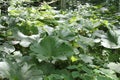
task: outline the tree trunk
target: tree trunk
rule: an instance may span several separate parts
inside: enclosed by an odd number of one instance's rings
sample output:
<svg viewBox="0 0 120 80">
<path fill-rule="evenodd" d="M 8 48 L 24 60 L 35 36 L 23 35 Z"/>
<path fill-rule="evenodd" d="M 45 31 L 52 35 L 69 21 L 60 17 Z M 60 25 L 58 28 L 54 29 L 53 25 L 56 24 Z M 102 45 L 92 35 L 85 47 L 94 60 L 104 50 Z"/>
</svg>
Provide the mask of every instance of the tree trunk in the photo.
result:
<svg viewBox="0 0 120 80">
<path fill-rule="evenodd" d="M 61 0 L 61 9 L 64 9 L 62 10 L 66 9 L 66 0 Z"/>
</svg>

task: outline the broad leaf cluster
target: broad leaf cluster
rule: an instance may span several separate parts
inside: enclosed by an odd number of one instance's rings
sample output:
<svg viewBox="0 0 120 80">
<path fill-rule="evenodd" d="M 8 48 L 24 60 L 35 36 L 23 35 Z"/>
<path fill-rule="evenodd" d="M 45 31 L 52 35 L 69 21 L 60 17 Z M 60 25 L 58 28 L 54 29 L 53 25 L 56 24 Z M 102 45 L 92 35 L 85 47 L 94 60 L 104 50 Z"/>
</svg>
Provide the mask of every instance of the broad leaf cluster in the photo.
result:
<svg viewBox="0 0 120 80">
<path fill-rule="evenodd" d="M 88 4 L 88 3 L 84 5 L 80 4 L 73 10 L 67 10 L 65 11 L 61 10 L 57 10 L 53 7 L 49 6 L 47 2 L 42 3 L 40 7 L 27 6 L 29 7 L 22 6 L 22 0 L 19 1 L 15 0 L 11 0 L 10 5 L 8 11 L 8 15 L 0 15 L 0 80 L 8 79 L 9 80 L 120 80 L 120 58 L 119 54 L 120 50 L 120 25 L 119 21 L 120 17 L 118 13 L 113 14 L 107 7 L 99 6 L 95 6 Z M 30 0 L 25 0 L 28 1 Z"/>
</svg>

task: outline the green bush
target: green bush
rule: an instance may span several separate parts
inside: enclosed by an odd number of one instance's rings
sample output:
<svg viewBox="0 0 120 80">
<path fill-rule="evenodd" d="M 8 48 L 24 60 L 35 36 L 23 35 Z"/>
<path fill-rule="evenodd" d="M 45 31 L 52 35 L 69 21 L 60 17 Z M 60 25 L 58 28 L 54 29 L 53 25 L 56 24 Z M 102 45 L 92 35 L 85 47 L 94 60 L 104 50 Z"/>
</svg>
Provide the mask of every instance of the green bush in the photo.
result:
<svg viewBox="0 0 120 80">
<path fill-rule="evenodd" d="M 120 68 L 119 70 L 120 64 L 119 56 L 120 46 L 119 19 L 119 15 L 112 14 L 106 7 L 99 6 L 95 6 L 88 4 L 83 5 L 81 4 L 74 10 L 65 10 L 67 11 L 59 10 L 54 10 L 54 8 L 45 3 L 42 4 L 41 7 L 25 7 L 21 6 L 22 2 L 18 2 L 14 0 L 11 0 L 11 5 L 8 10 L 9 11 L 8 15 L 1 15 L 0 22 L 0 78 L 11 80 L 119 80 L 120 78 Z"/>
</svg>

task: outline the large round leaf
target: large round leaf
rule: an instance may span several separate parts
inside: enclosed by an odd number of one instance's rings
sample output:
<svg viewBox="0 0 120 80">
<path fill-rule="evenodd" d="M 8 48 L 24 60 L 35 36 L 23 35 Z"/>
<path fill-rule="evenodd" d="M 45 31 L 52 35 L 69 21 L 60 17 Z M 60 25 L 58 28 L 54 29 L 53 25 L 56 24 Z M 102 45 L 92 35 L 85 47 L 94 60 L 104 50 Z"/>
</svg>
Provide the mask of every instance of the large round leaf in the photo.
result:
<svg viewBox="0 0 120 80">
<path fill-rule="evenodd" d="M 2 51 L 9 54 L 15 51 L 15 47 L 12 45 L 8 43 L 2 43 L 4 44 L 0 46 L 0 51 Z"/>
<path fill-rule="evenodd" d="M 108 30 L 110 31 L 106 34 L 108 35 L 103 35 L 106 37 L 101 37 L 101 45 L 105 47 L 106 48 L 115 49 L 120 48 L 120 35 L 118 34 L 119 33 L 114 30 Z"/>
<path fill-rule="evenodd" d="M 73 50 L 72 47 L 63 41 L 55 37 L 50 36 L 46 37 L 39 43 L 33 43 L 33 46 L 32 44 L 30 48 L 31 50 L 32 51 L 37 54 L 35 54 L 39 59 L 52 58 L 50 57 L 60 59 L 62 57 L 68 57 L 72 55 L 73 54 Z"/>
</svg>

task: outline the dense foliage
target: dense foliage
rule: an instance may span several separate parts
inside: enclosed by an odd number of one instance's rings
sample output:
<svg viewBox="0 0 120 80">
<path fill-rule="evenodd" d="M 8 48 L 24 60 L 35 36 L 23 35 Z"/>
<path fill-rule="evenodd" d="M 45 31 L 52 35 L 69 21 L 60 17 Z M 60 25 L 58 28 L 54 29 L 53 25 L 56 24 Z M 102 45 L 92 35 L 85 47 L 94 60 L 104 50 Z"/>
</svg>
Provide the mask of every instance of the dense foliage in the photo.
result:
<svg viewBox="0 0 120 80">
<path fill-rule="evenodd" d="M 16 0 L 9 1 L 8 14 L 1 14 L 0 17 L 0 80 L 57 80 L 120 80 L 120 54 L 119 56 L 120 50 L 120 14 L 118 11 L 118 9 L 114 11 L 115 7 L 113 8 L 107 6 L 99 5 L 94 5 L 86 3 L 87 4 L 81 4 L 77 5 L 75 9 L 60 10 L 56 10 L 56 8 L 49 6 L 48 3 L 44 2 L 38 7 L 32 6 L 23 6 L 23 1 L 21 0 L 18 1 Z"/>
</svg>

